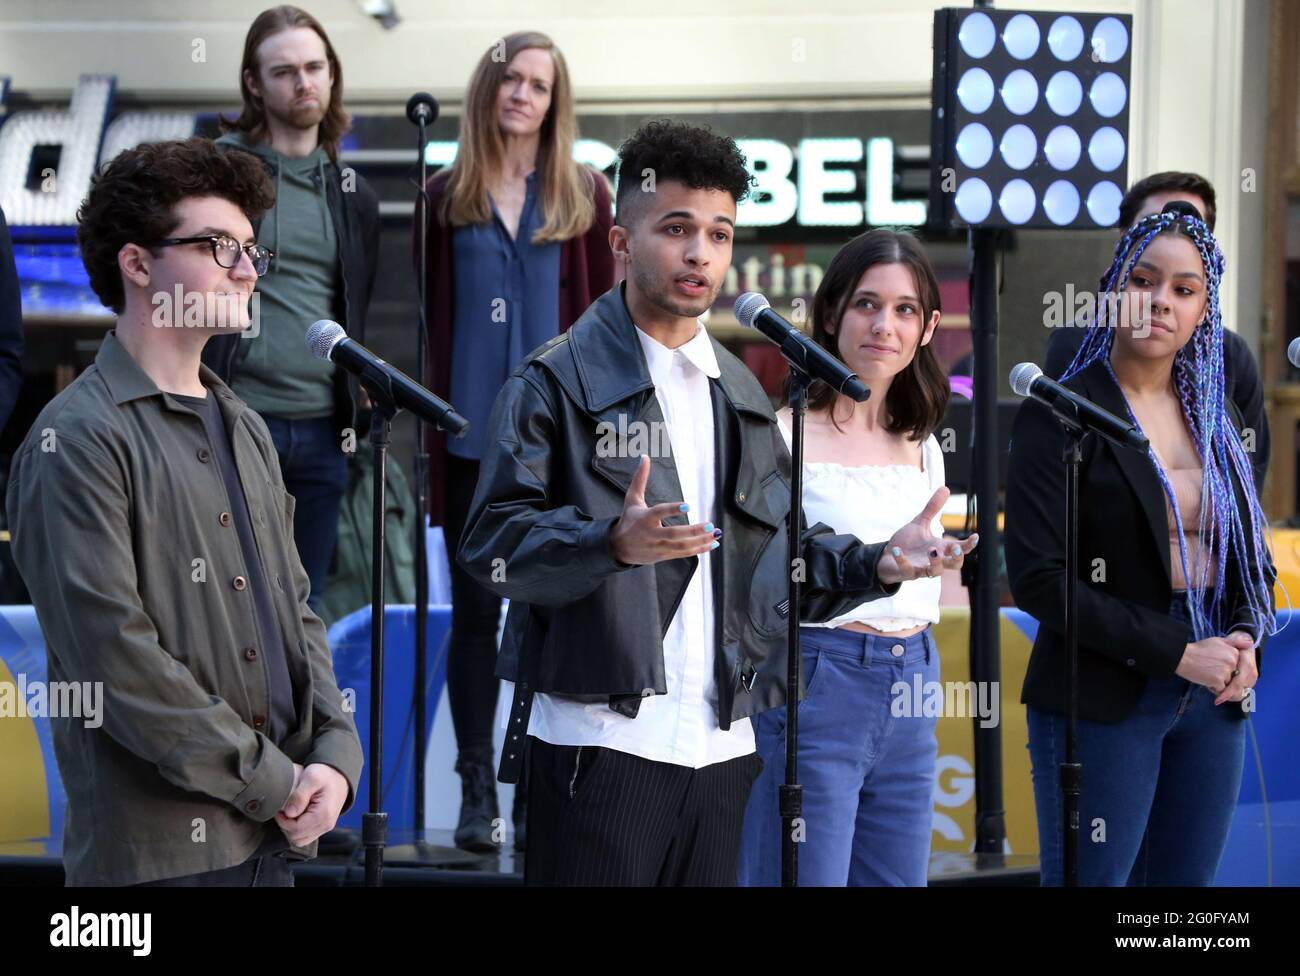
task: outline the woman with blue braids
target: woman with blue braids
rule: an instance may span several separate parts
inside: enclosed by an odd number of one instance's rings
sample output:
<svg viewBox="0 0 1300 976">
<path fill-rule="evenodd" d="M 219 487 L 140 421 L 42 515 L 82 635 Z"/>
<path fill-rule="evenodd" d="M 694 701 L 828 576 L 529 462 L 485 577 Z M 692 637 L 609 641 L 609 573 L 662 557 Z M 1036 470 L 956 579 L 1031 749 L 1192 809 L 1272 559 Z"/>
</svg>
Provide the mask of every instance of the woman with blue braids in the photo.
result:
<svg viewBox="0 0 1300 976">
<path fill-rule="evenodd" d="M 1074 391 L 1138 425 L 1151 444 L 1146 454 L 1086 438 L 1080 472 L 1078 742 L 1082 767 L 1079 876 L 1082 885 L 1209 885 L 1216 875 L 1242 778 L 1244 725 L 1254 707 L 1260 645 L 1275 629 L 1272 559 L 1238 410 L 1224 397 L 1223 330 L 1218 297 L 1225 263 L 1214 237 L 1193 206 L 1178 201 L 1132 226 L 1119 242 L 1113 263 L 1100 281 L 1098 313 L 1062 382 Z M 1044 886 L 1062 884 L 1062 806 L 1058 774 L 1065 750 L 1065 497 L 1064 434 L 1048 407 L 1026 400 L 1013 429 L 1006 495 L 1005 557 L 1015 603 L 1040 622 L 1024 686 Z"/>
</svg>

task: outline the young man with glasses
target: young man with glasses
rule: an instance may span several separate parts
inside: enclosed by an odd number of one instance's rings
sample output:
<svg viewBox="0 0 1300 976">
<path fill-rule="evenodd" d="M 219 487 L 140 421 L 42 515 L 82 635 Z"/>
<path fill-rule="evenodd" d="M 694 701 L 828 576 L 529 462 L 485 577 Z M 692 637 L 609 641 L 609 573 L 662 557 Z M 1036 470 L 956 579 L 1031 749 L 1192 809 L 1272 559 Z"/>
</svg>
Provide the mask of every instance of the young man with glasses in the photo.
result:
<svg viewBox="0 0 1300 976">
<path fill-rule="evenodd" d="M 257 16 L 246 35 L 240 77 L 242 112 L 235 120 L 220 120 L 227 131 L 217 142 L 223 149 L 255 156 L 271 175 L 277 195 L 273 206 L 252 228 L 275 253 L 268 272 L 259 282 L 260 328 L 257 336 L 216 338 L 206 349 L 203 360 L 265 419 L 274 439 L 286 485 L 297 501 L 295 539 L 312 584 L 311 605 L 318 610 L 336 541 L 340 505 L 348 482 L 346 445 L 359 443 L 366 433 L 358 426 L 357 405 L 365 400 L 347 372 L 311 355 L 304 340 L 309 326 L 319 319 L 337 320 L 354 340 L 365 342 L 364 320 L 375 276 L 379 249 L 378 199 L 364 179 L 338 163 L 340 144 L 350 122 L 342 106 L 342 68 L 323 28 L 310 14 L 296 7 L 276 6 Z M 345 440 L 347 428 L 357 435 Z"/>
<path fill-rule="evenodd" d="M 71 682 L 96 709 L 51 718 L 56 756 L 68 799 L 62 848 L 68 885 L 292 885 L 287 860 L 314 856 L 316 842 L 353 801 L 363 760 L 357 731 L 337 685 L 323 625 L 307 604 L 309 581 L 293 543 L 294 499 L 286 492 L 268 426 L 199 360 L 212 335 L 249 328 L 249 300 L 271 254 L 255 241 L 251 221 L 272 204 L 272 187 L 258 161 L 197 139 L 144 145 L 116 156 L 96 178 L 79 214 L 78 241 L 93 290 L 118 316 L 91 366 L 44 408 L 13 459 L 7 497 L 14 559 L 30 591 L 46 641 L 50 682 Z"/>
</svg>

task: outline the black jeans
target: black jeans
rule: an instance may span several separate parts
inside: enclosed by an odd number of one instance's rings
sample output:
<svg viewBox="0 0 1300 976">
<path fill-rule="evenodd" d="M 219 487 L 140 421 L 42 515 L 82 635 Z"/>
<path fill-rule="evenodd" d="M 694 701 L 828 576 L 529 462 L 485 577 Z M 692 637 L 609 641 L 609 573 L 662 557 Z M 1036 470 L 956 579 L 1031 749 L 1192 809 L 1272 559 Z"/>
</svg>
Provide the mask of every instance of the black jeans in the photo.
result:
<svg viewBox="0 0 1300 976">
<path fill-rule="evenodd" d="M 456 553 L 468 514 L 479 472 L 479 462 L 448 455 L 444 531 L 452 595 L 452 618 L 447 667 L 448 695 L 460 758 L 493 762 L 493 721 L 498 699 L 499 681 L 495 675 L 497 647 L 496 641 L 502 598 L 475 581 L 456 563 Z"/>
</svg>

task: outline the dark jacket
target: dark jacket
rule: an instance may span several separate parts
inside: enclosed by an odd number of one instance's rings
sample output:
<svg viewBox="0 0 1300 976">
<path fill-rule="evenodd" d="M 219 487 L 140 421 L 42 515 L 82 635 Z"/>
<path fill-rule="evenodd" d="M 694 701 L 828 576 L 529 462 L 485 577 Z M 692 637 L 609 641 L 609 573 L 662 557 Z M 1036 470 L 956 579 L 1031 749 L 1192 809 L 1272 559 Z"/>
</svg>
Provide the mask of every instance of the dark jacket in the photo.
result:
<svg viewBox="0 0 1300 976">
<path fill-rule="evenodd" d="M 1248 342 L 1237 333 L 1225 328 L 1223 333 L 1225 399 L 1235 404 L 1242 418 L 1242 429 L 1254 430 L 1254 451 L 1250 454 L 1256 489 L 1262 496 L 1270 455 L 1270 432 L 1259 370 Z M 1080 327 L 1052 329 L 1048 338 L 1043 369 L 1047 377 L 1058 378 L 1066 370 L 1082 343 L 1086 330 Z"/>
<path fill-rule="evenodd" d="M 325 628 L 306 603 L 310 585 L 293 541 L 294 498 L 285 491 L 272 439 L 263 420 L 205 368 L 199 374 L 223 413 L 284 649 L 260 648 L 244 554 L 230 519 L 228 497 L 200 418 L 158 388 L 110 331 L 90 368 L 46 405 L 15 456 L 7 496 L 14 558 L 30 591 L 46 643 L 50 682 L 96 682 L 102 689 L 101 725 L 63 716 L 51 719 L 56 758 L 68 799 L 62 851 L 69 885 L 123 885 L 231 867 L 245 861 L 265 839 L 284 841 L 273 818 L 291 793 L 294 764 L 328 763 L 348 780 L 347 810 L 356 794 L 363 757 L 354 721 L 335 680 Z M 298 724 L 279 745 L 266 736 L 270 699 L 267 654 L 284 653 L 295 693 Z M 314 856 L 315 843 L 295 855 Z"/>
<path fill-rule="evenodd" d="M 427 279 L 426 303 L 427 353 L 427 377 L 431 390 L 442 399 L 449 398 L 454 312 L 455 278 L 453 236 L 455 228 L 437 219 L 450 170 L 446 169 L 432 176 L 427 183 L 429 213 L 426 255 Z M 611 195 L 605 177 L 591 170 L 595 220 L 587 232 L 560 244 L 559 321 L 561 334 L 570 327 L 596 299 L 614 285 L 615 266 L 608 239 L 612 224 Z M 426 424 L 426 448 L 429 458 L 426 504 L 431 525 L 442 525 L 445 518 L 446 435 Z M 418 246 L 419 223 L 417 214 L 412 237 Z"/>
<path fill-rule="evenodd" d="M 557 694 L 588 702 L 604 701 L 630 719 L 636 716 L 643 693 L 666 694 L 662 640 L 698 562 L 695 557 L 630 568 L 616 561 L 608 541 L 640 457 L 609 457 L 597 447 L 599 424 L 610 423 L 615 430 L 653 429 L 665 421 L 620 286 L 599 298 L 572 329 L 534 351 L 513 373 L 494 404 L 490 436 L 457 559 L 480 583 L 511 600 L 496 673 L 516 683 L 516 717 L 526 723 L 533 692 Z M 767 397 L 748 368 L 713 340 L 721 375 L 710 383 L 715 421 L 716 511 L 693 516 L 722 528 L 721 546 L 711 555 L 716 629 L 715 658 L 719 727 L 786 703 L 788 561 L 786 539 L 791 461 Z M 804 587 L 803 620 L 825 621 L 863 602 L 895 593 L 899 584 L 882 585 L 875 568 L 885 543 L 867 545 L 818 523 L 803 533 Z M 653 456 L 645 496 L 648 506 L 682 499 L 673 458 Z M 519 753 L 503 753 L 501 779 L 512 782 Z M 666 524 L 689 524 L 683 515 L 666 520 Z"/>
<path fill-rule="evenodd" d="M 380 225 L 377 196 L 366 180 L 354 170 L 331 162 L 325 169 L 327 174 L 326 195 L 338 245 L 338 260 L 335 292 L 337 305 L 330 314 L 358 343 L 365 344 L 365 320 L 373 289 L 378 264 Z M 229 385 L 237 367 L 240 335 L 218 335 L 208 341 L 202 355 L 203 362 Z M 335 392 L 334 420 L 339 429 L 357 429 L 358 382 L 350 373 L 336 367 L 334 376 Z M 217 143 L 228 151 L 246 151 L 236 144 Z M 259 234 L 263 218 L 252 221 L 254 235 Z M 272 174 L 270 163 L 257 156 Z M 304 344 L 303 355 L 310 354 Z"/>
<path fill-rule="evenodd" d="M 1117 447 L 1095 436 L 1084 440 L 1080 473 L 1078 624 L 1079 646 L 1079 716 L 1108 723 L 1124 719 L 1136 705 L 1149 677 L 1172 678 L 1192 635 L 1188 625 L 1168 615 L 1172 592 L 1167 502 L 1154 466 L 1146 454 Z M 1010 586 L 1017 606 L 1040 622 L 1022 691 L 1022 702 L 1064 714 L 1065 511 L 1064 431 L 1048 407 L 1027 399 L 1018 411 L 1011 438 L 1005 509 L 1005 550 Z M 1098 362 L 1064 384 L 1118 416 L 1127 416 L 1123 395 L 1104 362 Z M 1236 562 L 1230 555 L 1224 581 L 1228 628 L 1255 631 L 1240 588 Z M 1245 514 L 1250 486 L 1233 481 L 1238 507 Z M 1235 406 L 1227 403 L 1235 427 L 1242 426 Z M 1255 634 L 1261 651 L 1266 635 Z M 1231 706 L 1234 714 L 1245 715 L 1243 708 Z M 1093 582 L 1099 568 L 1105 580 Z"/>
</svg>

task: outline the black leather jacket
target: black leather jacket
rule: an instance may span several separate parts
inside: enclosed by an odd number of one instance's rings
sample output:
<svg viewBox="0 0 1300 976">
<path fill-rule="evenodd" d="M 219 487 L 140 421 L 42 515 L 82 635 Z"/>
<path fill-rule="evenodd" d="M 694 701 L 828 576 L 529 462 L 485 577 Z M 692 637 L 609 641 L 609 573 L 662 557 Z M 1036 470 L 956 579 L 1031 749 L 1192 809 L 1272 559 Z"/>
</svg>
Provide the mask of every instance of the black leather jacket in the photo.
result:
<svg viewBox="0 0 1300 976">
<path fill-rule="evenodd" d="M 619 284 L 595 302 L 571 329 L 531 353 L 514 371 L 495 401 L 487 447 L 457 560 L 479 582 L 511 600 L 496 674 L 517 684 L 510 729 L 525 729 L 535 691 L 587 701 L 608 701 L 611 708 L 634 719 L 643 695 L 666 693 L 662 640 L 699 560 L 695 557 L 630 568 L 616 561 L 608 541 L 640 457 L 601 457 L 598 425 L 661 424 L 665 421 Z M 691 513 L 696 520 L 709 519 L 723 530 L 720 547 L 712 553 L 717 707 L 720 728 L 786 702 L 788 565 L 786 537 L 791 461 L 766 395 L 748 368 L 714 341 L 721 377 L 710 381 L 715 421 L 716 507 L 713 513 Z M 875 567 L 885 543 L 867 545 L 818 523 L 803 532 L 803 620 L 823 622 L 863 602 L 894 594 L 899 586 L 878 583 Z M 648 506 L 681 499 L 680 485 L 672 457 L 653 457 L 645 496 Z M 500 779 L 515 781 L 523 736 L 506 742 Z M 688 524 L 683 514 L 666 524 Z"/>
</svg>

